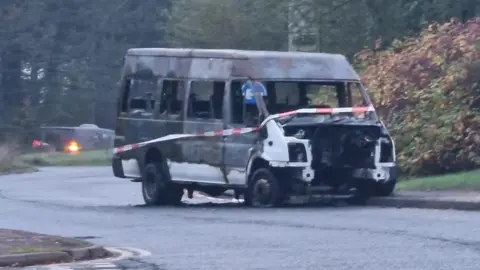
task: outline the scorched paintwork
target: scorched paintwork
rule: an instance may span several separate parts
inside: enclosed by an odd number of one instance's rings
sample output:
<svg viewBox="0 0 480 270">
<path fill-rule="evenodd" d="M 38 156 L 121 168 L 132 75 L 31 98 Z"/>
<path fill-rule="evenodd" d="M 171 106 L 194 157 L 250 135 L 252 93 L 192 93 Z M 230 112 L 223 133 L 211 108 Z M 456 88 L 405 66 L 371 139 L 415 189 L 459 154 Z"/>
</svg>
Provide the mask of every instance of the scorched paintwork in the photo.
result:
<svg viewBox="0 0 480 270">
<path fill-rule="evenodd" d="M 287 174 L 310 185 L 319 179 L 315 176 L 317 168 L 311 167 L 318 152 L 312 145 L 313 138 L 299 138 L 294 134 L 287 136 L 281 123 L 277 122 L 276 117 L 300 114 L 365 113 L 366 120 L 354 121 L 354 125 L 333 121 L 329 125 L 333 131 L 354 129 L 339 143 L 366 147 L 371 144 L 358 141 L 362 140 L 356 129 L 363 125 L 369 125 L 382 131 L 382 142 L 379 138 L 372 154 L 375 162 L 360 168 L 352 168 L 348 177 L 366 178 L 376 182 L 393 180 L 395 176 L 391 169 L 395 166 L 394 148 L 392 161 L 384 162 L 380 160 L 381 142 L 394 147 L 393 142 L 384 125 L 379 121 L 357 74 L 344 56 L 336 54 L 284 52 L 192 49 L 136 48 L 127 52 L 120 82 L 115 148 L 172 135 L 171 139 L 151 142 L 147 145 L 116 153 L 113 158 L 114 176 L 142 180 L 142 171 L 146 164 L 153 161 L 167 164 L 172 181 L 197 189 L 203 185 L 239 189 L 248 188 L 251 174 L 259 165 L 274 168 L 293 168 Z M 337 89 L 338 98 L 345 98 L 346 84 L 359 84 L 365 108 L 360 110 L 346 106 L 345 100 L 340 103 L 342 108 L 326 109 L 299 108 L 298 112 L 269 116 L 267 106 L 261 97 L 257 97 L 257 106 L 264 120 L 257 131 L 243 134 L 211 136 L 176 136 L 184 134 L 194 134 L 249 127 L 245 124 L 233 123 L 234 108 L 232 104 L 234 83 L 248 79 L 273 82 L 277 81 L 296 82 L 325 82 L 343 86 Z M 220 118 L 205 119 L 190 116 L 189 105 L 192 98 L 192 81 L 211 81 L 214 87 L 221 86 L 224 94 L 218 98 L 223 105 Z M 133 79 L 147 81 L 154 85 L 145 102 L 145 110 L 131 110 L 129 93 Z M 181 108 L 176 114 L 161 110 L 163 97 L 172 97 L 172 92 L 175 88 L 175 100 L 182 102 Z M 306 150 L 305 160 L 293 161 L 289 150 L 292 145 L 301 146 Z"/>
</svg>

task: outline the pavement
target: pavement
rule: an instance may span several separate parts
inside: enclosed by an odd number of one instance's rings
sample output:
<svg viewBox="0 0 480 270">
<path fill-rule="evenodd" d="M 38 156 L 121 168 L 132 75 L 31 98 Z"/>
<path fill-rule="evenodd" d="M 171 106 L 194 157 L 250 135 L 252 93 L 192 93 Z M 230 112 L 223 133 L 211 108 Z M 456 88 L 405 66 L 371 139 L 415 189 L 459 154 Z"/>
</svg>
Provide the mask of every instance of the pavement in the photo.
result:
<svg viewBox="0 0 480 270">
<path fill-rule="evenodd" d="M 66 265 L 59 269 L 148 269 L 165 270 L 188 269 L 271 269 L 277 270 L 306 269 L 362 269 L 375 270 L 402 269 L 439 270 L 448 269 L 477 270 L 480 257 L 480 212 L 471 211 L 439 210 L 369 206 L 361 207 L 341 206 L 289 207 L 277 209 L 250 209 L 231 202 L 212 201 L 205 197 L 198 197 L 186 201 L 189 205 L 178 207 L 144 207 L 142 199 L 140 185 L 127 180 L 114 178 L 110 168 L 94 167 L 78 168 L 42 168 L 39 172 L 28 174 L 0 176 L 0 227 L 73 237 L 80 237 L 96 244 L 119 249 L 136 250 L 149 256 L 133 256 L 118 260 Z M 29 269 L 54 269 L 42 267 Z"/>
<path fill-rule="evenodd" d="M 26 231 L 6 229 L 0 229 L 0 267 L 21 266 L 27 266 L 41 264 L 47 264 L 85 260 L 91 260 L 109 257 L 110 253 L 102 247 L 90 243 L 84 240 L 73 238 L 66 238 L 61 236 L 40 234 Z"/>
<path fill-rule="evenodd" d="M 480 192 L 476 191 L 401 191 L 397 191 L 392 196 L 384 197 L 372 197 L 367 203 L 368 206 L 392 207 L 401 208 L 412 208 L 435 209 L 449 209 L 469 211 L 480 211 Z M 234 192 L 229 190 L 230 191 L 225 192 L 224 198 L 234 198 Z"/>
</svg>

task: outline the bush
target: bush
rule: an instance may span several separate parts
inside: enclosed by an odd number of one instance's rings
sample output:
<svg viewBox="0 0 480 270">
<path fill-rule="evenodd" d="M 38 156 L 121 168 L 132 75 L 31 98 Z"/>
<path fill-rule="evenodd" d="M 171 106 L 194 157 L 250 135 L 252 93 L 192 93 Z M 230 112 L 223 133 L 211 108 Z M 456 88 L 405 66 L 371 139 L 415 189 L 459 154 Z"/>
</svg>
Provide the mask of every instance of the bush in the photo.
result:
<svg viewBox="0 0 480 270">
<path fill-rule="evenodd" d="M 432 24 L 422 31 L 419 37 L 394 42 L 389 50 L 378 52 L 364 50 L 356 55 L 356 59 L 362 71 L 362 79 L 367 86 L 380 116 L 391 131 L 396 143 L 398 162 L 402 173 L 409 175 L 419 174 L 425 175 L 468 170 L 480 167 L 480 17 L 464 23 L 455 20 L 442 24 Z"/>
</svg>

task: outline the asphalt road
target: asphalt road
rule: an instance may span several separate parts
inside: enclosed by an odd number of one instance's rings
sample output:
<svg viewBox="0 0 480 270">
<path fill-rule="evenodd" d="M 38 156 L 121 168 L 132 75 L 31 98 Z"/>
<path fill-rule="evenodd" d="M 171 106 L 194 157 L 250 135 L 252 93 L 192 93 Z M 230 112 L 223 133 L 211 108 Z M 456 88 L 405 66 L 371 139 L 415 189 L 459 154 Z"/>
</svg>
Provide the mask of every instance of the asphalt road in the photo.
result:
<svg viewBox="0 0 480 270">
<path fill-rule="evenodd" d="M 119 247 L 136 247 L 150 251 L 153 255 L 138 262 L 125 263 L 126 268 L 149 269 L 277 269 L 366 269 L 370 270 L 405 269 L 437 270 L 446 269 L 480 269 L 480 213 L 470 212 L 352 207 L 301 207 L 277 209 L 251 209 L 234 205 L 226 206 L 201 204 L 203 199 L 193 200 L 196 206 L 171 208 L 161 207 L 143 207 L 139 184 L 112 177 L 110 168 L 50 168 L 34 174 L 0 176 L 0 227 L 20 229 L 69 236 L 94 236 L 96 243 Z"/>
</svg>

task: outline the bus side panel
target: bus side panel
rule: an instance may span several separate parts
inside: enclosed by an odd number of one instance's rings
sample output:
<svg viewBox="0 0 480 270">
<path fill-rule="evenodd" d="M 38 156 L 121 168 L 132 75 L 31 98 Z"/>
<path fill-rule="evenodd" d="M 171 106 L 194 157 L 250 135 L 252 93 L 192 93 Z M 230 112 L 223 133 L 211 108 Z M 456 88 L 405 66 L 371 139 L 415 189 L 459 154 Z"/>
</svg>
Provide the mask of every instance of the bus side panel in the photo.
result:
<svg viewBox="0 0 480 270">
<path fill-rule="evenodd" d="M 115 146 L 117 147 L 155 139 L 171 134 L 182 134 L 182 122 L 177 120 L 172 117 L 168 119 L 149 119 L 138 117 L 127 116 L 118 118 L 117 123 L 117 128 Z M 146 158 L 149 150 L 153 147 L 160 151 L 163 158 L 176 162 L 183 160 L 181 144 L 180 140 L 172 140 L 150 145 L 117 154 L 117 158 L 121 160 L 116 162 L 126 166 L 134 168 L 122 168 L 124 177 L 132 178 L 140 178 L 141 170 L 148 161 Z M 152 159 L 160 160 L 160 157 L 152 156 L 148 156 Z M 132 165 L 136 162 L 136 166 Z"/>
</svg>

